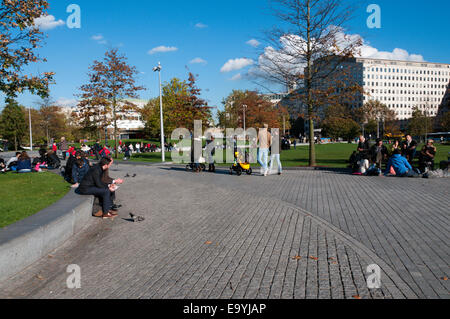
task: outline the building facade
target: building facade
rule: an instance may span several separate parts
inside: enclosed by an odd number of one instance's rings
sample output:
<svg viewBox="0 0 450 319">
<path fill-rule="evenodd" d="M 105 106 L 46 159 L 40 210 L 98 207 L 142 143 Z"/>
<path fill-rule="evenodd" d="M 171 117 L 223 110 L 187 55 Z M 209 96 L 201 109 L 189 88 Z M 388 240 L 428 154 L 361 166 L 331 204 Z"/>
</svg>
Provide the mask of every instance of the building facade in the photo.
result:
<svg viewBox="0 0 450 319">
<path fill-rule="evenodd" d="M 377 100 L 386 105 L 395 112 L 398 120 L 406 120 L 412 117 L 413 108 L 417 108 L 423 112 L 427 112 L 429 116 L 435 117 L 442 103 L 450 82 L 450 64 L 387 60 L 363 58 L 355 58 L 353 63 L 356 63 L 355 71 L 357 72 L 356 77 L 360 79 L 360 83 L 366 93 L 360 106 L 365 102 L 371 100 Z"/>
</svg>

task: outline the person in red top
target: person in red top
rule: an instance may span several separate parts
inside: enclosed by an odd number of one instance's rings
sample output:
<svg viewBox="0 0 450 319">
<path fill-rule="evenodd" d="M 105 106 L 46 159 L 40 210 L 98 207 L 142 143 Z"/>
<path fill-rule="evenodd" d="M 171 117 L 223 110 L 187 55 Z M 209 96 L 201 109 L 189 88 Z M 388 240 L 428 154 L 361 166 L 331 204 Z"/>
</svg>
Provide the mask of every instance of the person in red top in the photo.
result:
<svg viewBox="0 0 450 319">
<path fill-rule="evenodd" d="M 67 150 L 69 151 L 67 151 L 70 155 L 75 156 L 76 151 L 74 147 L 72 146 Z"/>
<path fill-rule="evenodd" d="M 101 157 L 108 157 L 111 153 L 109 149 L 105 146 L 106 147 L 103 147 L 101 151 L 99 153 Z"/>
<path fill-rule="evenodd" d="M 52 148 L 53 152 L 57 153 L 56 152 L 57 150 L 57 147 L 56 143 L 53 143 Z"/>
</svg>

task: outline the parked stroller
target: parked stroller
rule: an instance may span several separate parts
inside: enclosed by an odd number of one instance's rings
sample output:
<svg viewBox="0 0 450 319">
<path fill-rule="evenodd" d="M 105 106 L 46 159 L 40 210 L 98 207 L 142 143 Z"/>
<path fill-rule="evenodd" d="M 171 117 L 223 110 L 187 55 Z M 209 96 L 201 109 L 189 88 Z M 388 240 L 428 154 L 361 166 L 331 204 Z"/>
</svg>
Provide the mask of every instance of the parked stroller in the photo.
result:
<svg viewBox="0 0 450 319">
<path fill-rule="evenodd" d="M 230 175 L 232 175 L 234 170 L 239 177 L 244 172 L 248 175 L 252 175 L 252 168 L 250 167 L 250 163 L 249 163 L 244 159 L 242 154 L 238 151 L 234 151 L 234 162 L 232 166 L 230 168 Z"/>
</svg>

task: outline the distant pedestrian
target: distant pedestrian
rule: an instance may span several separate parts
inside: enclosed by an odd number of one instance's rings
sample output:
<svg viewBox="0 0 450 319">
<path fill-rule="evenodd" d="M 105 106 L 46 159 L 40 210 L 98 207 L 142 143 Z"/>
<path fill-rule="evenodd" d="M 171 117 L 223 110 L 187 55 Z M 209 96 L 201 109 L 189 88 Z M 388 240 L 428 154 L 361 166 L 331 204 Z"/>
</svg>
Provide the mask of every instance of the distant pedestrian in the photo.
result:
<svg viewBox="0 0 450 319">
<path fill-rule="evenodd" d="M 282 165 L 280 160 L 281 148 L 280 146 L 281 142 L 280 138 L 279 131 L 278 129 L 272 131 L 272 135 L 270 141 L 270 153 L 271 151 L 270 160 L 270 165 L 269 172 L 272 173 L 273 171 L 273 165 L 276 160 L 277 164 L 278 175 L 282 175 Z"/>
<path fill-rule="evenodd" d="M 259 149 L 258 156 L 258 162 L 261 166 L 261 170 L 260 173 L 265 176 L 267 176 L 268 172 L 268 157 L 270 142 L 270 134 L 268 130 L 268 124 L 264 124 L 263 128 L 259 129 L 258 136 Z"/>
<path fill-rule="evenodd" d="M 97 161 L 98 159 L 99 161 L 100 155 L 101 154 L 99 154 L 102 148 L 100 144 L 99 140 L 97 140 L 93 147 L 94 153 Z"/>
<path fill-rule="evenodd" d="M 59 145 L 61 152 L 62 150 L 63 160 L 67 159 L 66 158 L 66 154 L 68 149 L 68 145 L 66 140 L 65 137 L 61 137 L 60 145 Z"/>
</svg>

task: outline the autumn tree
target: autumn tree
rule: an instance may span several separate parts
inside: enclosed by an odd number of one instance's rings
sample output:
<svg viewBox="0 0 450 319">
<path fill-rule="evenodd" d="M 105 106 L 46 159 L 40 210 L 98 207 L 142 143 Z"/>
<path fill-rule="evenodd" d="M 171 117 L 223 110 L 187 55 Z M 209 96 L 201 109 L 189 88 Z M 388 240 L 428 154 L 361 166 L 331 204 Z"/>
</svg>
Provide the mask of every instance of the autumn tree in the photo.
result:
<svg viewBox="0 0 450 319">
<path fill-rule="evenodd" d="M 24 68 L 32 63 L 45 62 L 45 59 L 38 56 L 36 52 L 44 38 L 43 34 L 34 24 L 34 20 L 46 14 L 46 11 L 49 5 L 47 1 L 41 0 L 1 0 L 0 11 L 0 91 L 9 97 L 16 97 L 18 93 L 28 90 L 31 94 L 36 94 L 40 96 L 47 96 L 49 83 L 52 81 L 54 73 L 50 72 L 46 72 L 37 76 L 24 74 Z"/>
<path fill-rule="evenodd" d="M 138 98 L 137 92 L 145 88 L 135 85 L 138 72 L 136 67 L 128 65 L 126 57 L 119 54 L 117 49 L 111 49 L 105 53 L 103 61 L 94 61 L 88 74 L 89 79 L 89 83 L 81 86 L 81 90 L 79 106 L 78 119 L 81 124 L 96 130 L 107 127 L 111 123 L 113 124 L 114 146 L 116 159 L 118 155 L 117 150 L 118 139 L 117 132 L 117 123 L 118 115 L 136 109 L 136 105 L 126 99 Z"/>
<path fill-rule="evenodd" d="M 39 106 L 39 111 L 37 119 L 32 117 L 32 123 L 38 121 L 39 121 L 38 125 L 42 130 L 44 134 L 45 138 L 44 139 L 47 144 L 50 143 L 51 138 L 58 139 L 62 136 L 67 135 L 66 121 L 65 116 L 62 112 L 61 107 L 57 106 L 51 98 L 47 97 L 37 102 L 38 108 Z"/>
<path fill-rule="evenodd" d="M 201 93 L 201 89 L 198 88 L 196 84 L 196 79 L 194 75 L 190 71 L 187 83 L 187 94 L 180 96 L 179 101 L 179 107 L 175 108 L 173 115 L 176 123 L 176 127 L 184 127 L 193 131 L 194 127 L 194 121 L 198 120 L 202 121 L 203 128 L 210 127 L 212 119 L 211 112 L 211 108 L 206 101 L 200 97 Z"/>
<path fill-rule="evenodd" d="M 26 122 L 24 114 L 24 107 L 19 105 L 16 101 L 10 98 L 6 98 L 6 105 L 3 110 L 0 116 L 0 132 L 3 137 L 11 141 L 14 141 L 15 150 L 17 150 L 26 132 Z"/>
<path fill-rule="evenodd" d="M 224 110 L 218 112 L 219 126 L 225 128 L 243 128 L 244 112 L 244 105 L 246 105 L 245 114 L 246 128 L 261 128 L 265 123 L 269 125 L 270 128 L 281 128 L 283 123 L 283 115 L 285 118 L 289 129 L 289 117 L 286 109 L 277 107 L 261 95 L 254 91 L 249 91 L 233 90 L 232 93 L 223 100 Z"/>
<path fill-rule="evenodd" d="M 346 6 L 342 0 L 274 0 L 272 11 L 280 23 L 266 34 L 265 39 L 268 45 L 258 58 L 257 72 L 252 73 L 265 81 L 280 84 L 285 87 L 301 86 L 294 93 L 296 99 L 301 101 L 306 110 L 305 115 L 306 119 L 309 123 L 310 144 L 309 149 L 309 166 L 316 166 L 316 160 L 314 140 L 314 122 L 317 118 L 319 108 L 327 105 L 328 87 L 323 83 L 332 75 L 343 70 L 339 67 L 344 65 L 347 58 L 353 57 L 362 43 L 361 37 L 351 37 L 344 34 L 345 26 L 351 18 L 354 8 L 350 6 Z"/>
</svg>

